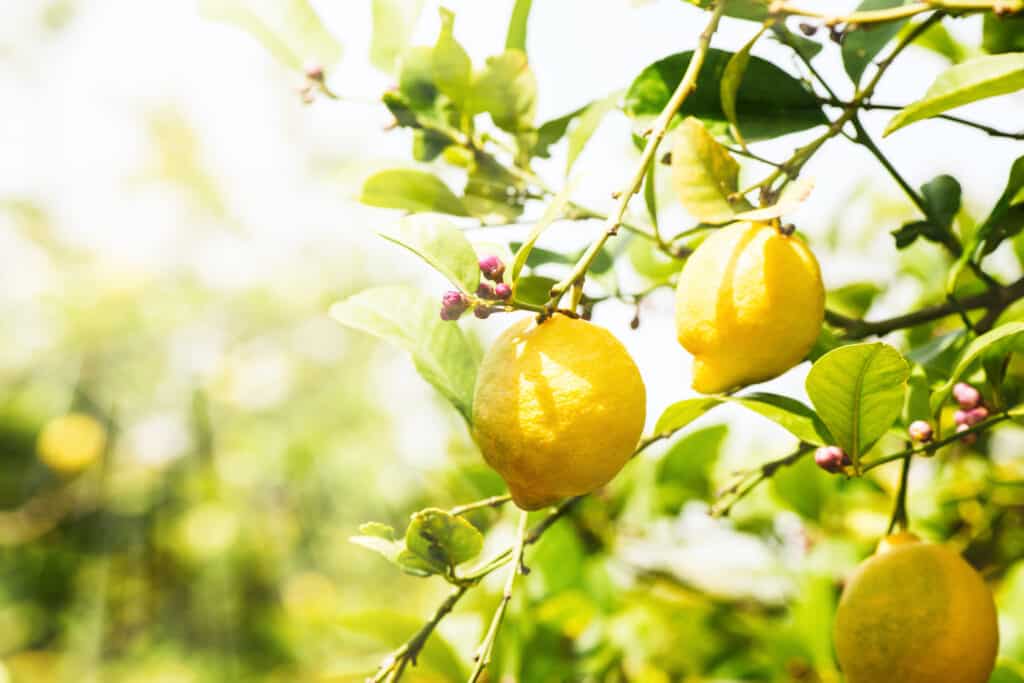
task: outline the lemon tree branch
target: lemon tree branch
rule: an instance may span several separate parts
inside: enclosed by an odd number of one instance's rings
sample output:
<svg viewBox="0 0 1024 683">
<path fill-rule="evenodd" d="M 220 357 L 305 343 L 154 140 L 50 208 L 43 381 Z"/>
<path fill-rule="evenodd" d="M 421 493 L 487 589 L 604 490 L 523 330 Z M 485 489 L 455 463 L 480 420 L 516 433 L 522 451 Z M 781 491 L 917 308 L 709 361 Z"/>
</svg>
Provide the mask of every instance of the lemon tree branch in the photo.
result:
<svg viewBox="0 0 1024 683">
<path fill-rule="evenodd" d="M 792 2 L 780 0 L 769 5 L 769 12 L 776 16 L 799 16 L 822 20 L 825 25 L 830 26 L 841 24 L 871 24 L 895 21 L 911 17 L 933 10 L 945 10 L 957 12 L 997 11 L 1006 14 L 1012 14 L 1024 11 L 1024 0 L 927 0 L 887 9 L 866 10 L 845 14 L 831 14 L 804 8 Z"/>
<path fill-rule="evenodd" d="M 725 6 L 726 2 L 719 2 L 712 11 L 709 21 L 701 36 L 682 79 L 663 110 L 656 119 L 647 136 L 647 141 L 636 169 L 626 186 L 616 194 L 617 202 L 615 208 L 605 221 L 603 231 L 584 253 L 568 275 L 552 287 L 548 309 L 553 311 L 563 294 L 574 284 L 583 280 L 588 269 L 608 239 L 617 233 L 631 199 L 639 190 L 661 142 L 665 136 L 672 119 L 687 97 L 696 89 L 697 79 Z"/>
</svg>

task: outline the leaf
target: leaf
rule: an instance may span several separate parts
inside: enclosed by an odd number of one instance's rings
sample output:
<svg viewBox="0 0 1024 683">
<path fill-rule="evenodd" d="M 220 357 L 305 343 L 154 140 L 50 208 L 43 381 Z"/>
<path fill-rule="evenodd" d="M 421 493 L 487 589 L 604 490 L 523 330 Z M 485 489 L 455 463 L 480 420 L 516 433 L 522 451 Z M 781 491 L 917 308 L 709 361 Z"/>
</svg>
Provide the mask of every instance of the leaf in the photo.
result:
<svg viewBox="0 0 1024 683">
<path fill-rule="evenodd" d="M 792 32 L 783 23 L 775 23 L 771 27 L 773 37 L 780 43 L 789 47 L 809 62 L 820 53 L 823 48 L 821 44 L 802 35 Z"/>
<path fill-rule="evenodd" d="M 656 283 L 666 282 L 670 277 L 681 270 L 685 262 L 683 259 L 673 258 L 667 255 L 650 240 L 644 239 L 635 239 L 630 242 L 628 250 L 628 256 L 633 267 L 638 274 Z"/>
<path fill-rule="evenodd" d="M 405 97 L 405 104 L 415 112 L 432 114 L 433 106 L 438 94 L 437 86 L 434 82 L 433 63 L 433 48 L 420 46 L 408 49 L 401 56 L 399 62 L 399 93 Z M 401 125 L 419 125 L 415 118 L 411 121 L 405 116 L 397 113 L 387 97 L 390 93 L 385 93 L 385 100 Z"/>
<path fill-rule="evenodd" d="M 1006 239 L 1019 233 L 1024 226 L 1024 205 L 1021 201 L 1024 190 L 1024 155 L 1013 163 L 1006 186 L 1000 198 L 985 221 L 978 228 L 974 238 L 978 245 L 977 256 L 982 256 L 992 252 Z"/>
<path fill-rule="evenodd" d="M 327 30 L 307 0 L 199 0 L 200 14 L 209 19 L 232 24 L 252 35 L 278 60 L 292 69 L 300 70 L 311 64 L 327 67 L 334 65 L 341 59 L 342 47 Z"/>
<path fill-rule="evenodd" d="M 810 407 L 795 399 L 775 394 L 759 392 L 744 396 L 727 398 L 728 402 L 735 403 L 755 412 L 774 422 L 803 442 L 818 445 L 827 445 L 833 442 L 826 426 Z"/>
<path fill-rule="evenodd" d="M 514 220 L 522 213 L 524 206 L 524 184 L 521 177 L 515 175 L 489 155 L 478 156 L 472 159 L 462 201 L 468 212 L 485 223 L 506 224 Z"/>
<path fill-rule="evenodd" d="M 412 354 L 415 366 L 422 376 L 453 404 L 467 422 L 471 424 L 472 402 L 477 367 L 481 356 L 480 348 L 468 338 L 457 324 L 440 320 L 438 302 L 414 288 L 405 286 L 385 286 L 361 292 L 333 305 L 329 314 L 341 324 L 376 336 Z"/>
<path fill-rule="evenodd" d="M 558 282 L 553 278 L 541 276 L 529 275 L 519 277 L 515 284 L 514 295 L 514 301 L 537 305 L 544 305 L 550 298 L 550 290 Z"/>
<path fill-rule="evenodd" d="M 556 220 L 561 217 L 568 203 L 577 183 L 573 181 L 565 185 L 562 189 L 551 201 L 546 208 L 543 214 L 531 231 L 527 239 L 517 250 L 510 270 L 514 286 L 537 241 L 543 232 Z"/>
<path fill-rule="evenodd" d="M 761 22 L 769 17 L 770 0 L 729 0 L 724 10 L 726 16 L 754 21 Z M 702 9 L 708 10 L 712 8 L 715 0 L 685 0 L 685 1 Z"/>
<path fill-rule="evenodd" d="M 862 24 L 845 34 L 841 49 L 844 67 L 854 85 L 859 84 L 864 71 L 877 55 L 899 32 L 907 19 L 874 24 Z M 904 0 L 862 0 L 856 11 L 867 11 L 893 8 L 904 4 Z"/>
<path fill-rule="evenodd" d="M 451 568 L 475 558 L 481 551 L 484 538 L 475 527 L 463 518 L 435 508 L 428 508 L 413 514 L 408 528 L 406 532 L 405 543 L 409 551 L 430 564 L 443 568 Z"/>
<path fill-rule="evenodd" d="M 433 129 L 413 129 L 413 157 L 416 161 L 427 162 L 434 160 L 450 145 L 450 138 L 434 130 Z"/>
<path fill-rule="evenodd" d="M 1000 326 L 978 337 L 969 343 L 963 351 L 957 363 L 947 381 L 933 391 L 930 402 L 932 413 L 936 415 L 951 393 L 953 387 L 970 367 L 985 353 L 990 351 L 996 344 L 1014 344 L 1020 341 L 1020 336 L 1024 331 L 1024 322 L 1011 322 Z"/>
<path fill-rule="evenodd" d="M 982 49 L 993 54 L 1024 51 L 1024 15 L 1012 15 L 1000 16 L 990 12 L 985 12 L 983 20 L 983 30 Z"/>
<path fill-rule="evenodd" d="M 806 390 L 818 414 L 839 446 L 846 450 L 857 468 L 861 457 L 893 423 L 903 408 L 906 383 L 910 370 L 909 366 L 896 349 L 883 343 L 875 342 L 844 346 L 825 354 L 812 366 L 806 381 Z"/>
<path fill-rule="evenodd" d="M 927 49 L 944 57 L 954 64 L 964 61 L 969 55 L 969 49 L 952 36 L 943 23 L 934 23 L 913 42 L 915 46 Z M 906 23 L 900 33 L 900 38 L 904 37 L 908 32 L 913 30 L 917 27 L 917 23 Z"/>
<path fill-rule="evenodd" d="M 828 291 L 826 301 L 827 308 L 846 316 L 854 318 L 862 318 L 868 311 L 876 298 L 883 292 L 877 284 L 866 282 L 853 283 Z"/>
<path fill-rule="evenodd" d="M 516 0 L 511 15 L 507 32 L 505 46 L 506 50 L 514 49 L 522 51 L 525 54 L 527 50 L 527 42 L 528 20 L 532 5 L 532 0 Z"/>
<path fill-rule="evenodd" d="M 360 201 L 365 204 L 383 208 L 400 209 L 412 212 L 432 212 L 460 216 L 469 215 L 461 200 L 436 176 L 428 172 L 402 169 L 392 169 L 379 172 L 367 179 L 363 185 Z"/>
<path fill-rule="evenodd" d="M 657 421 L 654 431 L 655 436 L 666 437 L 681 429 L 721 403 L 721 399 L 711 398 L 695 398 L 682 400 L 671 405 L 665 409 Z"/>
<path fill-rule="evenodd" d="M 511 132 L 530 129 L 535 115 L 537 84 L 524 52 L 519 49 L 506 50 L 503 54 L 488 59 L 485 67 L 473 84 L 471 109 L 475 112 L 485 112 L 490 114 L 495 124 L 504 130 Z"/>
<path fill-rule="evenodd" d="M 568 151 L 565 173 L 567 177 L 575 162 L 586 145 L 598 128 L 606 115 L 615 109 L 622 95 L 621 91 L 617 91 L 600 100 L 595 101 L 588 105 L 579 117 L 575 126 L 568 136 Z"/>
<path fill-rule="evenodd" d="M 768 28 L 768 24 L 764 24 L 756 34 L 742 47 L 740 51 L 732 55 L 727 64 L 723 74 L 720 86 L 720 95 L 723 112 L 729 124 L 731 135 L 745 150 L 746 144 L 739 129 L 736 111 L 736 100 L 738 91 L 749 62 L 750 52 L 752 48 Z"/>
<path fill-rule="evenodd" d="M 936 79 L 922 99 L 904 108 L 891 119 L 884 131 L 885 136 L 905 126 L 979 100 L 1010 93 L 1024 88 L 1024 54 L 1007 54 L 975 58 L 949 68 Z"/>
<path fill-rule="evenodd" d="M 826 473 L 816 465 L 809 453 L 790 466 L 777 469 L 771 477 L 772 487 L 775 494 L 786 506 L 805 518 L 814 521 L 820 521 L 828 500 L 836 490 L 837 478 Z"/>
<path fill-rule="evenodd" d="M 711 223 L 722 223 L 730 221 L 736 213 L 734 207 L 744 207 L 745 200 L 730 201 L 730 197 L 738 191 L 739 165 L 728 151 L 711 136 L 701 122 L 691 117 L 684 120 L 677 129 L 672 154 L 673 185 L 684 208 L 696 219 Z"/>
<path fill-rule="evenodd" d="M 770 206 L 745 211 L 735 214 L 734 219 L 739 220 L 766 221 L 783 216 L 793 211 L 809 197 L 814 188 L 814 180 L 805 176 L 791 182 L 785 187 L 776 203 Z"/>
<path fill-rule="evenodd" d="M 372 30 L 370 46 L 370 60 L 374 66 L 384 72 L 391 73 L 399 56 L 409 44 L 423 5 L 423 0 L 372 0 Z"/>
<path fill-rule="evenodd" d="M 545 158 L 550 158 L 550 147 L 558 142 L 566 133 L 571 122 L 589 108 L 593 102 L 586 105 L 555 119 L 546 122 L 537 129 L 537 138 L 530 150 L 530 155 Z"/>
<path fill-rule="evenodd" d="M 921 192 L 928 218 L 936 225 L 944 230 L 949 231 L 957 214 L 960 210 L 962 190 L 960 185 L 956 179 L 948 175 L 940 175 L 921 187 Z"/>
<path fill-rule="evenodd" d="M 376 552 L 391 562 L 397 564 L 399 555 L 404 549 L 404 543 L 399 541 L 389 540 L 373 535 L 362 535 L 349 537 L 350 542 Z"/>
<path fill-rule="evenodd" d="M 359 526 L 360 533 L 367 536 L 371 536 L 388 540 L 394 540 L 394 529 L 389 525 L 376 522 L 367 522 Z"/>
<path fill-rule="evenodd" d="M 439 90 L 449 98 L 457 108 L 461 110 L 469 94 L 472 75 L 472 64 L 470 58 L 464 49 L 455 39 L 453 33 L 455 16 L 450 10 L 440 8 L 441 29 L 432 53 L 433 80 Z"/>
<path fill-rule="evenodd" d="M 479 269 L 477 256 L 473 247 L 463 233 L 442 217 L 427 215 L 408 217 L 393 228 L 378 233 L 384 238 L 406 248 L 417 255 L 443 275 L 464 293 L 474 293 L 479 283 Z"/>
<path fill-rule="evenodd" d="M 795 78 L 773 64 L 755 56 L 751 56 L 736 95 L 736 110 L 738 126 L 746 142 L 777 137 L 827 123 L 817 99 Z M 671 55 L 645 68 L 632 83 L 624 98 L 624 112 L 632 118 L 655 116 L 661 112 L 681 80 L 692 56 L 692 51 Z M 720 84 L 732 53 L 711 48 L 699 75 L 696 87 L 679 110 L 679 118 L 693 116 L 709 124 L 729 125 L 722 106 Z"/>
<path fill-rule="evenodd" d="M 711 471 L 718 459 L 728 431 L 727 425 L 714 425 L 688 434 L 675 443 L 658 461 L 656 473 L 656 487 L 658 506 L 663 514 L 675 515 L 687 500 L 709 500 L 714 492 Z"/>
</svg>

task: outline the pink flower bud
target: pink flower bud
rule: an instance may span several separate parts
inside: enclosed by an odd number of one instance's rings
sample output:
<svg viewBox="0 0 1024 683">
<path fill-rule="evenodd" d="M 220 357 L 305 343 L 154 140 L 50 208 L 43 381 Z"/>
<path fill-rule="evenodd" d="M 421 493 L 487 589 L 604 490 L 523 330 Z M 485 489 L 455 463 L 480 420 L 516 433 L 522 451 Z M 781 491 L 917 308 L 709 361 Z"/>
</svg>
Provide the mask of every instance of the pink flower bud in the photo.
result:
<svg viewBox="0 0 1024 683">
<path fill-rule="evenodd" d="M 952 392 L 953 396 L 962 409 L 969 410 L 975 408 L 981 403 L 981 395 L 979 391 L 968 383 L 960 382 L 955 385 Z"/>
<path fill-rule="evenodd" d="M 491 312 L 491 308 L 484 306 L 476 306 L 473 311 L 474 315 L 479 319 L 486 319 L 490 316 Z"/>
<path fill-rule="evenodd" d="M 491 300 L 495 299 L 495 291 L 493 286 L 487 283 L 480 283 L 477 288 L 476 293 L 478 298 Z"/>
<path fill-rule="evenodd" d="M 964 410 L 957 410 L 954 414 L 954 421 L 957 426 L 967 425 L 968 415 L 968 411 Z"/>
<path fill-rule="evenodd" d="M 483 275 L 488 279 L 495 282 L 501 282 L 505 269 L 505 267 L 501 260 L 495 255 L 491 255 L 483 258 L 479 261 L 479 267 Z"/>
<path fill-rule="evenodd" d="M 989 410 L 984 406 L 979 406 L 971 410 L 967 411 L 966 422 L 969 426 L 973 426 L 982 422 L 989 417 Z"/>
<path fill-rule="evenodd" d="M 309 63 L 304 67 L 305 74 L 307 78 L 313 81 L 322 81 L 324 78 L 324 70 L 322 65 L 314 63 Z"/>
<path fill-rule="evenodd" d="M 815 451 L 814 459 L 817 465 L 826 471 L 832 473 L 837 473 L 842 471 L 844 467 L 850 465 L 851 461 L 849 457 L 842 448 L 834 445 L 830 446 L 822 446 Z"/>
<path fill-rule="evenodd" d="M 457 291 L 448 291 L 442 297 L 442 306 L 440 316 L 442 320 L 451 321 L 456 320 L 465 312 L 469 305 L 468 301 L 462 293 Z"/>
<path fill-rule="evenodd" d="M 909 425 L 908 432 L 912 440 L 917 442 L 924 443 L 931 441 L 934 433 L 931 424 L 923 420 L 918 420 L 913 422 Z"/>
<path fill-rule="evenodd" d="M 494 288 L 494 295 L 496 299 L 502 300 L 506 300 L 512 296 L 512 290 L 511 286 L 505 283 L 499 283 Z"/>
<path fill-rule="evenodd" d="M 961 437 L 961 440 L 964 444 L 969 446 L 974 444 L 977 441 L 978 437 L 977 433 L 968 433 Z M 956 433 L 961 433 L 971 428 L 966 424 L 959 424 L 956 429 Z"/>
</svg>

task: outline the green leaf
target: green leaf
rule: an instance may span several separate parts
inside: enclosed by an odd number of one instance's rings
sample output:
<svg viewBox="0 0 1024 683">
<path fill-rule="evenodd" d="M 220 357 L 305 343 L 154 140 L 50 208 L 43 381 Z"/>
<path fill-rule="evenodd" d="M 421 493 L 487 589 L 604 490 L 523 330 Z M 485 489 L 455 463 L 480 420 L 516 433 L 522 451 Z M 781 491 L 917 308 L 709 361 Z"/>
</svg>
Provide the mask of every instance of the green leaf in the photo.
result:
<svg viewBox="0 0 1024 683">
<path fill-rule="evenodd" d="M 826 300 L 826 304 L 829 309 L 849 317 L 860 318 L 866 314 L 877 297 L 883 290 L 875 283 L 861 282 L 850 284 L 828 291 Z"/>
<path fill-rule="evenodd" d="M 903 408 L 906 383 L 910 370 L 909 366 L 896 349 L 883 343 L 875 342 L 844 346 L 825 354 L 812 366 L 806 381 L 806 390 L 819 416 L 835 439 L 835 444 L 846 450 L 857 467 L 861 455 L 869 450 L 893 423 Z"/>
<path fill-rule="evenodd" d="M 921 193 L 927 215 L 931 222 L 946 231 L 950 231 L 954 220 L 960 209 L 962 191 L 959 182 L 954 178 L 948 175 L 940 175 L 921 187 Z"/>
<path fill-rule="evenodd" d="M 663 514 L 676 514 L 687 500 L 707 500 L 712 497 L 714 490 L 711 474 L 719 456 L 729 428 L 725 425 L 714 425 L 688 434 L 675 443 L 657 462 L 656 485 L 658 506 Z"/>
<path fill-rule="evenodd" d="M 488 112 L 497 126 L 509 132 L 516 132 L 532 128 L 536 104 L 536 80 L 529 66 L 525 53 L 519 49 L 506 50 L 503 54 L 488 59 L 485 68 L 479 75 L 473 85 L 471 110 L 475 112 Z"/>
<path fill-rule="evenodd" d="M 913 42 L 915 46 L 924 48 L 944 57 L 954 64 L 958 64 L 968 58 L 970 50 L 952 36 L 943 23 L 934 23 Z M 908 32 L 916 28 L 917 23 L 907 23 L 901 31 L 900 38 L 904 37 Z"/>
<path fill-rule="evenodd" d="M 462 216 L 469 215 L 461 200 L 436 176 L 428 172 L 402 169 L 392 169 L 379 172 L 367 179 L 363 185 L 360 201 L 365 204 L 383 208 L 400 209 L 412 212 L 431 212 Z"/>
<path fill-rule="evenodd" d="M 566 133 L 571 122 L 589 108 L 593 102 L 557 118 L 547 121 L 538 128 L 536 141 L 530 151 L 530 155 L 545 158 L 550 158 L 550 147 L 558 142 Z"/>
<path fill-rule="evenodd" d="M 598 128 L 606 115 L 615 109 L 622 95 L 621 91 L 617 91 L 600 100 L 596 100 L 586 107 L 568 136 L 568 152 L 565 170 L 565 175 L 568 176 L 575 162 L 586 145 Z"/>
<path fill-rule="evenodd" d="M 947 381 L 932 393 L 930 405 L 933 414 L 937 414 L 944 402 L 948 399 L 953 387 L 965 373 L 984 353 L 991 352 L 993 348 L 1000 349 L 1002 344 L 1013 345 L 1020 341 L 1024 330 L 1024 322 L 1011 322 L 1000 326 L 978 337 L 968 344 L 961 354 L 957 363 Z"/>
<path fill-rule="evenodd" d="M 828 123 L 816 98 L 800 81 L 773 64 L 751 55 L 736 95 L 736 110 L 738 127 L 747 142 L 779 136 Z M 681 80 L 692 56 L 692 51 L 672 55 L 650 65 L 633 81 L 625 96 L 624 111 L 631 117 L 653 117 L 661 112 Z M 693 116 L 707 123 L 729 125 L 721 101 L 720 84 L 732 53 L 711 48 L 708 52 L 695 89 L 685 101 L 679 112 L 679 117 Z"/>
<path fill-rule="evenodd" d="M 922 99 L 904 108 L 891 119 L 885 130 L 885 136 L 905 126 L 979 100 L 1010 93 L 1024 88 L 1024 54 L 1007 54 L 975 58 L 949 68 L 935 80 Z"/>
<path fill-rule="evenodd" d="M 721 403 L 721 399 L 711 398 L 693 398 L 676 402 L 665 409 L 657 421 L 654 431 L 654 435 L 666 437 L 681 429 Z"/>
<path fill-rule="evenodd" d="M 397 564 L 399 556 L 404 549 L 404 543 L 398 541 L 385 539 L 375 535 L 361 535 L 348 538 L 352 543 L 376 552 L 391 562 Z"/>
<path fill-rule="evenodd" d="M 1015 15 L 999 16 L 990 12 L 985 12 L 983 22 L 983 32 L 982 47 L 985 51 L 993 54 L 1024 51 L 1024 15 Z"/>
<path fill-rule="evenodd" d="M 551 200 L 540 219 L 533 227 L 527 239 L 517 250 L 510 270 L 512 283 L 515 285 L 524 266 L 527 262 L 531 252 L 540 236 L 550 225 L 562 215 L 576 186 L 576 182 L 570 182 L 564 186 L 560 192 Z"/>
<path fill-rule="evenodd" d="M 401 56 L 399 62 L 399 93 L 404 96 L 407 104 L 414 112 L 425 113 L 431 113 L 438 94 L 437 86 L 434 81 L 433 64 L 433 48 L 420 46 L 408 49 Z M 406 117 L 395 115 L 402 125 L 409 125 L 414 122 L 402 120 Z M 394 109 L 389 103 L 389 107 L 394 114 Z"/>
<path fill-rule="evenodd" d="M 771 478 L 772 486 L 775 494 L 788 507 L 806 519 L 819 522 L 828 500 L 836 490 L 837 478 L 826 473 L 817 466 L 809 453 L 791 465 L 776 470 Z"/>
<path fill-rule="evenodd" d="M 822 45 L 817 42 L 797 33 L 792 32 L 783 23 L 775 23 L 771 27 L 773 37 L 780 43 L 789 47 L 809 62 L 820 53 L 822 49 Z"/>
<path fill-rule="evenodd" d="M 307 0 L 199 0 L 200 14 L 209 19 L 233 24 L 253 36 L 277 59 L 290 68 L 300 70 L 310 63 L 328 67 L 338 63 L 342 54 L 342 47 L 326 29 L 320 19 Z"/>
<path fill-rule="evenodd" d="M 525 188 L 521 177 L 515 175 L 489 155 L 477 156 L 472 159 L 462 201 L 468 212 L 485 223 L 506 224 L 514 220 L 522 213 L 524 206 L 523 192 Z"/>
<path fill-rule="evenodd" d="M 737 220 L 766 221 L 783 216 L 793 211 L 808 198 L 814 188 L 814 182 L 812 178 L 802 177 L 788 183 L 774 205 L 740 212 L 733 217 Z"/>
<path fill-rule="evenodd" d="M 643 239 L 636 239 L 631 241 L 627 252 L 630 262 L 637 273 L 650 280 L 654 283 L 666 282 L 670 277 L 681 270 L 685 262 L 684 260 L 670 257 L 655 245 L 651 240 Z"/>
<path fill-rule="evenodd" d="M 908 381 L 908 390 L 903 412 L 904 423 L 908 425 L 917 420 L 929 420 L 931 416 L 929 401 L 931 392 L 926 371 L 922 366 L 914 366 Z"/>
<path fill-rule="evenodd" d="M 371 536 L 387 540 L 394 540 L 394 530 L 392 526 L 376 522 L 367 522 L 359 526 L 360 533 L 367 536 Z"/>
<path fill-rule="evenodd" d="M 406 248 L 416 254 L 444 276 L 464 293 L 474 293 L 479 283 L 479 269 L 477 256 L 473 247 L 463 233 L 446 220 L 438 216 L 423 215 L 406 218 L 395 227 L 378 232 L 382 237 Z"/>
<path fill-rule="evenodd" d="M 903 20 L 859 25 L 853 30 L 847 32 L 842 43 L 842 56 L 845 70 L 854 84 L 859 84 L 864 71 L 877 55 L 899 32 L 907 20 Z M 893 8 L 904 4 L 904 0 L 863 0 L 856 11 L 867 11 Z"/>
<path fill-rule="evenodd" d="M 370 47 L 370 60 L 375 67 L 388 73 L 392 72 L 399 56 L 409 44 L 423 5 L 423 0 L 372 0 L 372 31 Z"/>
<path fill-rule="evenodd" d="M 413 157 L 416 161 L 427 162 L 434 160 L 450 145 L 450 138 L 431 129 L 416 129 L 412 131 L 413 133 Z"/>
<path fill-rule="evenodd" d="M 744 396 L 727 398 L 729 402 L 738 404 L 771 420 L 803 442 L 818 445 L 827 445 L 833 442 L 826 426 L 810 407 L 795 399 L 770 393 L 759 392 Z"/>
<path fill-rule="evenodd" d="M 550 298 L 550 290 L 558 282 L 554 278 L 531 275 L 526 276 L 520 276 L 516 281 L 514 293 L 514 301 L 537 305 L 544 305 Z"/>
<path fill-rule="evenodd" d="M 405 542 L 409 551 L 431 565 L 442 568 L 451 568 L 475 558 L 482 549 L 483 537 L 477 529 L 462 517 L 454 516 L 444 510 L 429 508 L 413 514 L 406 533 Z"/>
<path fill-rule="evenodd" d="M 387 286 L 364 291 L 334 305 L 330 308 L 330 315 L 341 324 L 369 333 L 411 353 L 416 367 L 420 374 L 454 405 L 467 422 L 471 422 L 473 394 L 477 368 L 482 354 L 480 348 L 466 336 L 457 324 L 440 320 L 438 302 L 414 288 L 405 286 Z"/>
<path fill-rule="evenodd" d="M 977 244 L 976 257 L 983 256 L 993 251 L 1006 239 L 1020 233 L 1024 225 L 1024 206 L 1021 202 L 1024 189 L 1024 155 L 1013 163 L 1006 186 L 1001 196 L 987 218 L 977 230 L 974 239 Z"/>
<path fill-rule="evenodd" d="M 532 5 L 532 0 L 516 0 L 511 15 L 506 36 L 505 49 L 509 50 L 513 49 L 522 51 L 525 55 L 527 51 L 527 43 L 528 21 Z"/>
<path fill-rule="evenodd" d="M 738 126 L 738 120 L 736 110 L 736 101 L 738 92 L 750 59 L 750 52 L 752 48 L 764 33 L 768 27 L 766 23 L 738 52 L 732 55 L 727 64 L 723 74 L 720 86 L 720 95 L 723 112 L 729 124 L 732 137 L 745 149 L 746 145 Z"/>
<path fill-rule="evenodd" d="M 677 129 L 672 154 L 673 185 L 684 208 L 696 219 L 711 223 L 726 223 L 734 217 L 737 208 L 742 210 L 750 207 L 743 199 L 730 201 L 730 197 L 738 190 L 739 165 L 729 152 L 714 139 L 699 120 L 691 117 L 684 120 Z"/>
<path fill-rule="evenodd" d="M 769 17 L 770 0 L 728 0 L 724 12 L 726 16 L 754 21 L 762 22 Z M 685 1 L 702 9 L 709 10 L 715 4 L 714 0 L 685 0 Z"/>
<path fill-rule="evenodd" d="M 455 16 L 451 11 L 441 7 L 441 30 L 432 53 L 433 80 L 439 90 L 449 98 L 456 107 L 461 110 L 469 94 L 472 75 L 472 64 L 470 58 L 464 49 L 454 38 L 453 31 Z"/>
</svg>

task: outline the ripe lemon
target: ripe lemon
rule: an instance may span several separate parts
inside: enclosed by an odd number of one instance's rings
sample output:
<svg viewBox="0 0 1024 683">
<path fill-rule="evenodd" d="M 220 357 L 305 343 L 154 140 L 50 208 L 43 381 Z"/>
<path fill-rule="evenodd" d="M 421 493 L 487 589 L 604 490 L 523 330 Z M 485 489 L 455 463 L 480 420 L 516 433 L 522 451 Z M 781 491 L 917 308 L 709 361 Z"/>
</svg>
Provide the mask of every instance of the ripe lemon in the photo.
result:
<svg viewBox="0 0 1024 683">
<path fill-rule="evenodd" d="M 838 659 L 849 683 L 986 683 L 993 669 L 998 645 L 996 610 L 991 592 L 979 574 L 955 552 L 941 545 L 919 542 L 907 534 L 881 543 L 879 551 L 857 568 L 844 589 L 835 619 L 835 642 Z"/>
<path fill-rule="evenodd" d="M 99 458 L 106 444 L 107 437 L 105 428 L 93 417 L 80 413 L 70 413 L 50 420 L 40 433 L 37 442 L 37 451 L 39 459 L 52 469 L 63 474 L 74 474 L 86 468 Z"/>
<path fill-rule="evenodd" d="M 703 393 L 717 393 L 776 377 L 803 360 L 817 339 L 823 321 L 825 293 L 817 260 L 803 241 L 795 235 L 785 235 L 769 224 L 743 222 L 721 228 L 702 243 L 688 259 L 679 278 L 676 301 L 676 324 L 679 341 L 694 356 L 692 388 Z"/>
<path fill-rule="evenodd" d="M 511 325 L 495 342 L 482 359 L 476 385 L 473 409 L 474 435 L 486 461 L 505 479 L 515 503 L 525 510 L 539 509 L 563 498 L 593 491 L 613 478 L 633 454 L 645 423 L 646 397 L 642 376 L 623 345 L 607 330 L 578 319 L 557 315 L 539 324 L 531 317 Z"/>
</svg>

